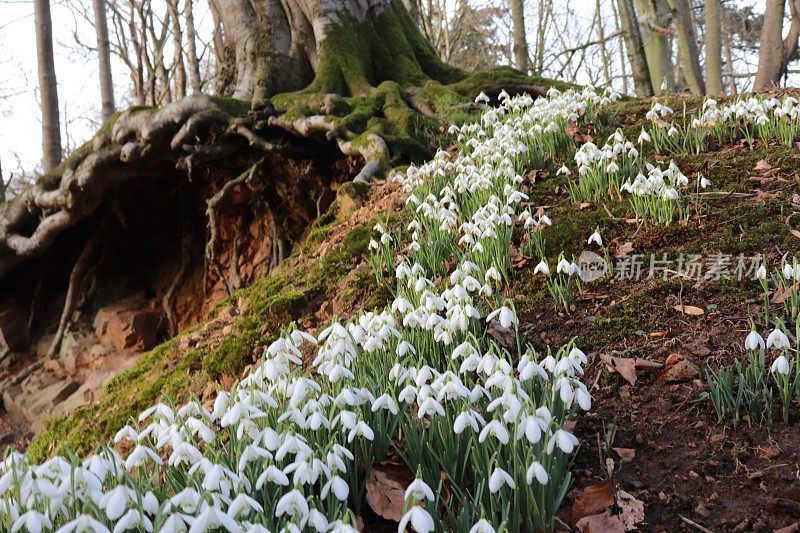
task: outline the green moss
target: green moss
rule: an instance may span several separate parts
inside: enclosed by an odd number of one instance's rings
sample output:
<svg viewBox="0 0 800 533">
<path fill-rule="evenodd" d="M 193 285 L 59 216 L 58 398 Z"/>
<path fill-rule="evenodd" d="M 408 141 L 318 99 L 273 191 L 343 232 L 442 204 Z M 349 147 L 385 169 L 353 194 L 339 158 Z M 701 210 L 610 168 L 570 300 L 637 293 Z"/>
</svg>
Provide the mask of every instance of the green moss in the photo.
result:
<svg viewBox="0 0 800 533">
<path fill-rule="evenodd" d="M 371 238 L 372 224 L 366 223 L 356 227 L 348 233 L 339 247 L 329 253 L 320 260 L 319 265 L 313 275 L 314 285 L 321 287 L 327 294 L 334 290 L 339 282 L 352 268 L 362 255 L 367 251 L 369 241 Z"/>
<path fill-rule="evenodd" d="M 248 115 L 250 108 L 250 102 L 230 97 L 214 95 L 215 96 L 208 96 L 212 103 L 224 113 L 232 117 L 243 117 Z"/>
</svg>

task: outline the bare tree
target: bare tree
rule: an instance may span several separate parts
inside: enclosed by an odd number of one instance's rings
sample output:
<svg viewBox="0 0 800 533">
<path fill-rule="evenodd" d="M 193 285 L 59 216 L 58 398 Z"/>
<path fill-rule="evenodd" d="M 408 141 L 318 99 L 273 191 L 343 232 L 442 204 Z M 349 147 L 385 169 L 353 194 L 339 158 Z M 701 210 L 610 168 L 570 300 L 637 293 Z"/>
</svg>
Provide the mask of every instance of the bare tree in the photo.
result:
<svg viewBox="0 0 800 533">
<path fill-rule="evenodd" d="M 529 69 L 528 60 L 528 49 L 526 37 L 524 4 L 524 0 L 510 0 L 511 13 L 513 29 L 513 51 L 516 68 L 523 72 L 527 73 Z"/>
<path fill-rule="evenodd" d="M 672 65 L 672 56 L 670 43 L 668 37 L 670 33 L 669 28 L 671 15 L 671 11 L 665 0 L 634 0 L 638 22 L 652 87 L 658 95 L 661 91 L 662 83 L 670 90 L 675 86 Z"/>
<path fill-rule="evenodd" d="M 711 96 L 718 96 L 723 93 L 722 72 L 721 10 L 720 0 L 705 0 L 704 6 L 705 42 L 704 48 L 705 54 L 706 93 Z"/>
<path fill-rule="evenodd" d="M 699 61 L 700 55 L 695 34 L 694 23 L 690 11 L 688 0 L 669 0 L 669 4 L 673 11 L 676 24 L 676 30 L 680 63 L 684 78 L 691 92 L 696 95 L 701 95 L 705 93 L 705 86 Z"/>
<path fill-rule="evenodd" d="M 765 10 L 760 40 L 758 68 L 753 86 L 754 90 L 762 90 L 778 85 L 787 68 L 788 62 L 798 48 L 798 37 L 800 37 L 800 0 L 788 0 L 792 16 L 789 30 L 786 38 L 782 38 L 782 30 L 785 13 L 786 0 L 767 0 Z"/>
<path fill-rule="evenodd" d="M 636 16 L 634 5 L 631 0 L 616 0 L 624 32 L 625 46 L 629 63 L 631 68 L 635 94 L 640 97 L 646 97 L 654 94 L 654 86 L 651 79 L 639 25 Z"/>
<path fill-rule="evenodd" d="M 193 11 L 193 4 L 194 0 L 185 0 L 185 4 L 184 15 L 186 32 L 186 57 L 189 86 L 192 94 L 200 93 L 202 87 L 202 76 L 200 70 L 200 61 L 197 51 L 197 39 Z"/>
<path fill-rule="evenodd" d="M 42 118 L 42 146 L 43 156 L 42 160 L 43 170 L 47 171 L 57 166 L 62 158 L 57 83 L 54 62 L 52 34 L 52 25 L 49 0 L 34 0 L 34 16 L 37 50 L 37 59 Z"/>
<path fill-rule="evenodd" d="M 101 100 L 101 113 L 104 120 L 111 116 L 115 110 L 113 81 L 111 69 L 110 48 L 105 0 L 93 0 L 93 4 L 95 27 L 97 38 L 97 49 L 99 61 L 99 69 Z"/>
</svg>

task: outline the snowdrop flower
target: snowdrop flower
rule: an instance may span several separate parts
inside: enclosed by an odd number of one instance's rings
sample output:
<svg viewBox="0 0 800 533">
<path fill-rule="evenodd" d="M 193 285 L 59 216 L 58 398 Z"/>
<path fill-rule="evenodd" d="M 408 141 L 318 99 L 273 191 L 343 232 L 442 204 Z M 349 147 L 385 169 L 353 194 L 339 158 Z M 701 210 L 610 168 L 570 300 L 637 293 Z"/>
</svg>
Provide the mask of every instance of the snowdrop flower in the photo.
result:
<svg viewBox="0 0 800 533">
<path fill-rule="evenodd" d="M 143 513 L 137 509 L 130 509 L 124 516 L 117 521 L 113 531 L 115 533 L 121 533 L 125 531 L 136 529 L 142 524 L 144 525 L 144 530 L 149 533 L 153 532 L 153 524 L 149 518 Z"/>
<path fill-rule="evenodd" d="M 771 365 L 771 372 L 780 374 L 784 375 L 788 375 L 790 371 L 790 364 L 788 360 L 784 355 L 780 355 Z"/>
<path fill-rule="evenodd" d="M 643 129 L 642 129 L 638 137 L 638 144 L 642 144 L 646 142 L 651 142 L 651 138 L 649 134 Z"/>
<path fill-rule="evenodd" d="M 761 264 L 757 270 L 755 274 L 756 279 L 763 280 L 767 278 L 767 273 L 766 268 L 764 264 Z"/>
<path fill-rule="evenodd" d="M 533 483 L 534 477 L 541 485 L 545 485 L 549 482 L 549 477 L 547 472 L 541 464 L 537 461 L 533 461 L 527 470 L 526 475 L 526 480 L 529 485 Z"/>
<path fill-rule="evenodd" d="M 209 505 L 205 509 L 196 519 L 193 523 L 190 529 L 190 533 L 200 533 L 213 530 L 220 527 L 225 529 L 232 533 L 237 533 L 240 529 L 236 521 L 213 505 Z M 276 513 L 279 517 L 281 513 Z"/>
<path fill-rule="evenodd" d="M 492 420 L 485 425 L 479 435 L 479 442 L 482 443 L 490 436 L 495 437 L 500 443 L 504 445 L 508 444 L 509 438 L 509 432 L 501 422 L 497 420 Z"/>
<path fill-rule="evenodd" d="M 571 433 L 561 429 L 558 429 L 548 442 L 547 447 L 547 453 L 550 454 L 554 451 L 554 447 L 557 445 L 562 452 L 570 455 L 578 444 L 578 439 Z"/>
<path fill-rule="evenodd" d="M 766 342 L 766 348 L 773 348 L 778 350 L 786 348 L 788 349 L 790 345 L 788 338 L 785 333 L 780 330 L 776 328 L 769 335 Z"/>
<path fill-rule="evenodd" d="M 110 533 L 110 530 L 99 521 L 88 515 L 80 515 L 74 519 L 68 522 L 58 529 L 57 533 Z"/>
<path fill-rule="evenodd" d="M 551 272 L 550 271 L 548 264 L 544 259 L 538 263 L 534 269 L 534 274 L 543 273 L 541 274 L 547 275 Z"/>
<path fill-rule="evenodd" d="M 299 516 L 303 519 L 307 518 L 309 511 L 308 503 L 302 493 L 296 489 L 294 489 L 281 497 L 276 506 L 275 514 L 279 517 L 285 514 L 292 517 Z"/>
<path fill-rule="evenodd" d="M 601 247 L 603 246 L 603 242 L 598 230 L 596 229 L 594 233 L 589 237 L 587 244 L 592 244 L 593 242 L 597 244 L 597 245 Z"/>
<path fill-rule="evenodd" d="M 564 274 L 569 274 L 571 271 L 571 263 L 564 258 L 562 256 L 557 263 L 557 273 Z"/>
<path fill-rule="evenodd" d="M 415 479 L 407 488 L 404 494 L 404 499 L 407 503 L 412 502 L 416 503 L 421 502 L 426 499 L 432 502 L 435 500 L 434 494 L 429 486 L 422 480 L 416 477 Z"/>
<path fill-rule="evenodd" d="M 557 177 L 563 175 L 567 176 L 571 175 L 571 171 L 569 169 L 566 165 L 561 166 L 556 173 Z"/>
<path fill-rule="evenodd" d="M 514 313 L 513 309 L 504 306 L 489 314 L 486 318 L 487 322 L 494 320 L 495 318 L 499 318 L 500 323 L 502 327 L 506 328 L 510 328 L 512 324 L 517 324 L 518 322 L 517 318 Z"/>
<path fill-rule="evenodd" d="M 795 278 L 795 270 L 791 264 L 787 263 L 786 263 L 783 268 L 783 273 L 784 277 L 788 280 L 791 280 Z"/>
<path fill-rule="evenodd" d="M 434 523 L 433 519 L 427 511 L 421 507 L 417 506 L 412 506 L 403 516 L 398 527 L 398 533 L 404 533 L 410 522 L 410 524 L 415 532 L 420 533 L 428 533 L 434 530 Z"/>
<path fill-rule="evenodd" d="M 504 485 L 508 485 L 512 490 L 516 488 L 516 486 L 513 479 L 506 471 L 499 467 L 496 467 L 490 477 L 489 484 L 490 492 L 493 494 L 499 491 Z"/>
<path fill-rule="evenodd" d="M 750 350 L 765 349 L 765 342 L 762 336 L 755 331 L 751 331 L 746 338 L 745 343 L 745 349 Z"/>
<path fill-rule="evenodd" d="M 469 533 L 496 533 L 495 528 L 485 519 L 480 519 L 469 531 Z"/>
<path fill-rule="evenodd" d="M 51 529 L 53 527 L 49 518 L 45 515 L 36 510 L 32 509 L 19 516 L 12 526 L 11 532 L 14 533 L 23 529 L 28 532 L 33 533 L 40 533 L 45 528 Z"/>
<path fill-rule="evenodd" d="M 331 491 L 339 501 L 346 501 L 349 494 L 349 486 L 340 476 L 332 476 L 321 489 L 320 497 L 324 500 L 327 496 Z"/>
</svg>

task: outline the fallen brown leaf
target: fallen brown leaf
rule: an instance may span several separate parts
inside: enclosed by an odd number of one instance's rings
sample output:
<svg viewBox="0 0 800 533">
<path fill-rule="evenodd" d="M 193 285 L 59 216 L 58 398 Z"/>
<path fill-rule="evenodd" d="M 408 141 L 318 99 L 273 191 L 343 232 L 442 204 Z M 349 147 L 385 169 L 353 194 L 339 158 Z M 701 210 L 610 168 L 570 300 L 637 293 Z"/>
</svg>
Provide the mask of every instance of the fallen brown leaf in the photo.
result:
<svg viewBox="0 0 800 533">
<path fill-rule="evenodd" d="M 634 249 L 633 245 L 631 241 L 628 241 L 621 244 L 616 248 L 615 255 L 617 257 L 630 254 Z"/>
<path fill-rule="evenodd" d="M 796 522 L 794 523 L 774 530 L 774 533 L 800 533 L 800 522 Z"/>
<path fill-rule="evenodd" d="M 599 514 L 591 515 L 583 518 L 575 524 L 578 529 L 582 533 L 625 533 L 625 526 L 618 516 L 609 514 L 604 512 Z"/>
<path fill-rule="evenodd" d="M 405 494 L 405 490 L 414 478 L 413 473 L 404 465 L 397 463 L 374 464 L 366 483 L 366 500 L 372 510 L 381 517 L 398 522 L 402 520 Z"/>
<path fill-rule="evenodd" d="M 579 210 L 583 210 L 588 208 L 592 206 L 593 204 L 590 202 L 580 202 L 578 205 Z"/>
<path fill-rule="evenodd" d="M 666 336 L 668 332 L 664 331 L 658 331 L 654 332 L 651 332 L 649 335 L 650 338 L 662 338 Z"/>
<path fill-rule="evenodd" d="M 779 192 L 771 192 L 760 190 L 756 190 L 756 195 L 754 199 L 755 203 L 763 203 L 774 198 L 778 196 Z"/>
<path fill-rule="evenodd" d="M 755 170 L 760 171 L 767 171 L 773 168 L 773 166 L 765 159 L 760 159 L 756 164 L 754 168 Z"/>
<path fill-rule="evenodd" d="M 487 333 L 496 340 L 501 345 L 508 350 L 512 350 L 516 348 L 516 335 L 512 329 L 504 327 L 494 320 L 487 328 Z"/>
<path fill-rule="evenodd" d="M 632 385 L 635 385 L 637 380 L 636 365 L 636 358 L 622 358 L 605 355 L 601 355 L 601 359 L 606 363 L 606 367 L 611 371 L 614 371 L 620 374 L 626 381 Z"/>
<path fill-rule="evenodd" d="M 644 521 L 645 516 L 644 511 L 644 503 L 625 491 L 619 490 L 617 493 L 617 504 L 621 510 L 620 514 L 618 515 L 626 530 L 629 531 L 637 529 L 637 524 Z"/>
<path fill-rule="evenodd" d="M 698 307 L 690 305 L 677 305 L 673 307 L 675 310 L 687 315 L 692 316 L 699 316 L 704 314 L 704 310 Z"/>
<path fill-rule="evenodd" d="M 771 303 L 776 304 L 782 304 L 791 297 L 793 293 L 793 289 L 795 288 L 796 284 L 794 285 L 788 285 L 775 291 L 771 299 Z"/>
<path fill-rule="evenodd" d="M 800 231 L 795 229 L 791 229 L 790 232 L 793 235 L 800 239 Z"/>
<path fill-rule="evenodd" d="M 635 457 L 635 449 L 626 448 L 614 447 L 612 449 L 618 454 L 622 462 L 627 462 L 632 461 Z"/>
<path fill-rule="evenodd" d="M 572 507 L 571 516 L 571 521 L 575 524 L 583 518 L 603 512 L 608 508 L 614 506 L 615 502 L 614 494 L 610 486 L 604 483 L 597 483 L 586 487 L 577 497 Z"/>
</svg>

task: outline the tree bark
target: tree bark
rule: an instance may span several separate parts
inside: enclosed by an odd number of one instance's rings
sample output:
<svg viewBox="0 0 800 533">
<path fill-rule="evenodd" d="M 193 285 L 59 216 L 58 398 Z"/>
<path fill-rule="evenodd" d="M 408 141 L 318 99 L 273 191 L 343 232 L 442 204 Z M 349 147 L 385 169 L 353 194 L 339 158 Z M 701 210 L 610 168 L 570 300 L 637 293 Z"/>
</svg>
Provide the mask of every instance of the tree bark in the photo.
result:
<svg viewBox="0 0 800 533">
<path fill-rule="evenodd" d="M 180 22 L 179 0 L 168 0 L 167 4 L 172 23 L 173 58 L 171 68 L 172 72 L 173 90 L 173 95 L 175 99 L 183 98 L 186 94 L 186 71 L 183 52 L 183 33 Z"/>
<path fill-rule="evenodd" d="M 99 64 L 99 71 L 101 99 L 101 113 L 103 120 L 108 119 L 115 111 L 113 82 L 111 69 L 110 54 L 110 49 L 105 0 L 93 0 L 93 4 Z"/>
<path fill-rule="evenodd" d="M 665 0 L 634 0 L 636 8 L 637 18 L 650 78 L 651 84 L 656 94 L 661 94 L 663 85 L 666 90 L 674 89 L 674 81 L 671 48 L 668 36 L 671 12 Z"/>
<path fill-rule="evenodd" d="M 347 96 L 367 93 L 382 81 L 390 80 L 404 85 L 419 84 L 428 79 L 451 82 L 460 72 L 444 64 L 422 35 L 399 0 L 375 0 L 368 5 L 354 0 L 287 0 L 282 3 L 277 0 L 215 0 L 225 32 L 224 44 L 225 52 L 221 75 L 221 91 L 244 100 L 261 100 L 277 93 L 304 89 Z"/>
<path fill-rule="evenodd" d="M 628 59 L 631 69 L 634 85 L 634 91 L 637 97 L 648 97 L 653 95 L 655 87 L 651 80 L 640 28 L 632 0 L 616 0 L 624 33 L 625 45 Z"/>
<path fill-rule="evenodd" d="M 37 50 L 37 58 L 42 117 L 42 146 L 43 156 L 42 160 L 43 170 L 47 171 L 55 167 L 60 163 L 62 155 L 61 150 L 60 124 L 56 74 L 55 72 L 52 37 L 52 25 L 49 0 L 34 0 L 34 16 Z"/>
<path fill-rule="evenodd" d="M 677 24 L 678 48 L 681 66 L 685 80 L 692 94 L 697 95 L 705 95 L 705 85 L 699 60 L 699 52 L 689 5 L 687 0 L 669 0 L 669 4 L 673 10 Z"/>
<path fill-rule="evenodd" d="M 705 0 L 705 12 L 704 16 L 705 26 L 705 48 L 706 94 L 715 97 L 723 94 L 722 69 L 721 13 L 721 9 L 720 0 Z"/>
<path fill-rule="evenodd" d="M 778 84 L 784 65 L 784 44 L 782 38 L 782 28 L 785 11 L 785 0 L 766 0 L 765 11 L 760 39 L 758 67 L 753 88 L 756 92 Z"/>
<path fill-rule="evenodd" d="M 527 73 L 529 69 L 528 58 L 528 48 L 526 39 L 525 22 L 524 4 L 523 0 L 510 0 L 513 31 L 513 51 L 516 68 L 521 71 Z"/>
<path fill-rule="evenodd" d="M 186 60 L 188 69 L 188 81 L 191 94 L 196 94 L 200 92 L 202 87 L 202 80 L 200 70 L 200 65 L 196 47 L 196 32 L 193 14 L 193 4 L 194 0 L 186 0 L 185 7 L 186 51 Z"/>
</svg>

